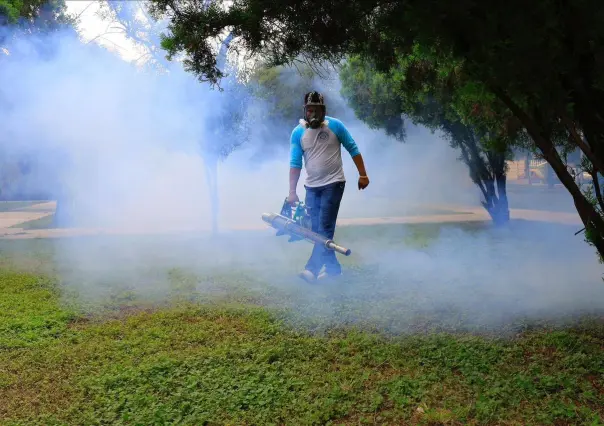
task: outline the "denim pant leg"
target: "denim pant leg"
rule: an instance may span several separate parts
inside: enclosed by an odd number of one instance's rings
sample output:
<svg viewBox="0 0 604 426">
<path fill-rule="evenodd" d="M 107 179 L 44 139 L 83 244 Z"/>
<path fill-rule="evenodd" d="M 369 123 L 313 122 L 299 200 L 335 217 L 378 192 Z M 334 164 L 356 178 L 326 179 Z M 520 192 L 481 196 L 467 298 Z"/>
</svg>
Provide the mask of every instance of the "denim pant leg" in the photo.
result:
<svg viewBox="0 0 604 426">
<path fill-rule="evenodd" d="M 311 219 L 311 228 L 314 233 L 319 233 L 320 225 L 320 212 L 322 188 L 306 188 L 306 196 L 305 203 Z M 320 245 L 314 244 L 312 253 L 304 269 L 311 271 L 313 274 L 317 275 L 322 267 L 323 263 L 322 255 L 323 251 L 321 249 Z"/>
<path fill-rule="evenodd" d="M 329 185 L 324 189 L 321 195 L 321 202 L 319 224 L 319 229 L 318 233 L 330 239 L 334 238 L 335 231 L 338 214 L 345 187 L 345 182 L 338 182 Z M 324 264 L 328 274 L 337 274 L 341 273 L 341 266 L 336 257 L 336 253 L 332 250 L 322 247 L 322 264 Z"/>
</svg>

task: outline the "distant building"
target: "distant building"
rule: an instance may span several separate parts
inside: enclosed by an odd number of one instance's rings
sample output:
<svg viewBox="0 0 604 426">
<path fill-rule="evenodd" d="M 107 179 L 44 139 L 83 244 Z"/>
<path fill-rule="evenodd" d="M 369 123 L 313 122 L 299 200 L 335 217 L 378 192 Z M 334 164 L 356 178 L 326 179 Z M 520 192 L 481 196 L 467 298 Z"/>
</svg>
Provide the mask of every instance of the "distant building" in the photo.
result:
<svg viewBox="0 0 604 426">
<path fill-rule="evenodd" d="M 534 157 L 530 151 L 523 149 L 513 149 L 513 159 L 507 162 L 508 166 L 507 178 L 511 181 L 517 181 L 518 183 L 535 184 L 547 184 L 551 186 L 561 183 L 551 167 L 544 159 Z M 583 155 L 581 150 L 577 148 L 563 158 L 571 174 L 579 184 L 583 183 L 585 177 L 580 170 L 580 165 Z"/>
</svg>

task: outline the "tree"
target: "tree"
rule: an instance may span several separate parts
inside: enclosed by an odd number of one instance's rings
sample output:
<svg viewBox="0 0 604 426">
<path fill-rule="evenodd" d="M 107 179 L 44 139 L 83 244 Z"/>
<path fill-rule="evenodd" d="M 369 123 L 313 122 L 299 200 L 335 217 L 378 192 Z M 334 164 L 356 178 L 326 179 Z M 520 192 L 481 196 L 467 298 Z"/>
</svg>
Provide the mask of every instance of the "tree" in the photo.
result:
<svg viewBox="0 0 604 426">
<path fill-rule="evenodd" d="M 210 196 L 211 214 L 211 225 L 213 232 L 218 232 L 219 220 L 218 168 L 220 162 L 224 160 L 233 152 L 247 142 L 249 133 L 247 128 L 246 107 L 250 96 L 245 86 L 235 78 L 227 77 L 223 89 L 226 92 L 220 100 L 216 99 L 216 108 L 210 111 L 206 110 L 200 116 L 205 125 L 205 138 L 198 141 L 202 158 L 206 167 L 206 177 Z M 109 0 L 101 3 L 103 19 L 115 22 L 108 31 L 122 33 L 144 51 L 139 59 L 148 70 L 160 72 L 166 80 L 173 77 L 180 78 L 183 71 L 181 64 L 168 61 L 161 48 L 161 35 L 164 25 L 149 15 L 142 1 L 123 1 Z M 208 88 L 199 84 L 194 78 L 184 86 L 192 103 L 199 103 L 200 112 L 204 109 L 200 100 L 221 95 L 215 93 L 209 93 Z M 217 56 L 217 66 L 226 69 L 228 47 L 233 36 L 229 33 L 221 43 Z"/>
<path fill-rule="evenodd" d="M 143 52 L 141 56 L 136 60 L 137 65 L 140 60 L 147 67 L 165 73 L 171 70 L 174 71 L 178 65 L 167 60 L 161 49 L 161 31 L 165 28 L 162 24 L 153 19 L 142 6 L 142 2 L 138 0 L 128 1 L 105 0 L 99 3 L 100 11 L 99 15 L 104 20 L 113 23 L 107 29 L 106 33 L 99 34 L 96 38 L 101 38 L 106 34 L 121 33 L 127 38 L 134 42 Z"/>
<path fill-rule="evenodd" d="M 16 24 L 21 19 L 30 20 L 38 17 L 41 9 L 49 1 L 45 0 L 0 0 L 0 25 Z"/>
<path fill-rule="evenodd" d="M 375 67 L 358 57 L 354 57 L 343 66 L 340 74 L 343 94 L 349 101 L 358 117 L 374 128 L 382 128 L 390 135 L 402 141 L 405 137 L 403 116 L 409 119 L 415 124 L 420 124 L 434 131 L 441 131 L 452 147 L 460 150 L 460 159 L 467 165 L 471 179 L 479 188 L 484 198 L 482 203 L 496 225 L 500 225 L 509 222 L 509 209 L 506 190 L 506 159 L 511 153 L 507 144 L 495 144 L 486 130 L 481 136 L 477 129 L 465 124 L 454 109 L 452 95 L 444 88 L 431 87 L 427 92 L 415 87 L 407 87 L 404 82 L 397 79 L 403 75 L 396 70 L 388 74 L 378 72 Z M 440 92 L 437 100 L 436 90 Z"/>
<path fill-rule="evenodd" d="M 291 62 L 301 55 L 318 60 L 338 61 L 350 54 L 358 54 L 373 60 L 379 69 L 386 71 L 394 67 L 399 58 L 411 55 L 418 46 L 432 50 L 438 66 L 453 63 L 467 75 L 467 83 L 495 97 L 521 124 L 538 150 L 570 193 L 586 229 L 587 240 L 595 246 L 600 256 L 604 255 L 604 218 L 576 184 L 556 147 L 556 133 L 562 129 L 570 143 L 581 150 L 595 169 L 604 171 L 604 76 L 601 71 L 604 60 L 604 3 L 596 0 L 563 1 L 537 0 L 528 3 L 520 0 L 499 0 L 480 2 L 465 0 L 461 2 L 408 0 L 388 1 L 383 0 L 312 2 L 256 0 L 238 0 L 228 9 L 216 3 L 204 8 L 196 1 L 152 0 L 151 13 L 170 16 L 170 33 L 162 42 L 170 57 L 180 52 L 186 53 L 186 68 L 202 78 L 216 81 L 224 75 L 215 65 L 215 59 L 209 43 L 227 27 L 236 34 L 239 47 L 253 53 L 261 53 L 276 65 Z"/>
<path fill-rule="evenodd" d="M 300 68 L 278 66 L 274 67 L 266 66 L 260 63 L 253 71 L 247 84 L 254 96 L 261 100 L 269 106 L 267 113 L 267 121 L 288 121 L 292 124 L 298 118 L 302 118 L 302 100 L 303 94 L 311 90 L 314 85 L 315 72 L 305 65 Z M 326 94 L 327 102 L 331 101 L 329 94 Z"/>
<path fill-rule="evenodd" d="M 262 63 L 257 63 L 249 74 L 246 84 L 250 94 L 252 105 L 261 115 L 262 125 L 257 128 L 261 133 L 258 140 L 262 141 L 262 146 L 256 147 L 265 159 L 271 152 L 281 156 L 281 150 L 289 151 L 289 139 L 293 128 L 298 125 L 299 119 L 303 117 L 303 94 L 313 90 L 318 90 L 323 93 L 327 107 L 327 115 L 339 117 L 344 117 L 347 112 L 347 104 L 339 95 L 337 87 L 328 83 L 338 81 L 332 70 L 312 68 L 306 64 L 299 64 L 295 66 L 285 66 L 269 67 Z"/>
<path fill-rule="evenodd" d="M 77 17 L 67 14 L 64 0 L 0 0 L 0 48 L 12 54 L 1 59 L 5 61 L 13 60 L 14 52 L 10 52 L 12 42 L 19 37 L 28 37 L 39 55 L 47 57 L 52 55 L 56 47 L 53 43 L 49 43 L 43 36 L 54 31 L 71 29 L 74 35 L 73 25 Z M 22 180 L 27 173 L 32 169 L 32 162 L 29 153 L 21 153 L 21 158 L 13 159 L 19 166 L 20 174 L 18 179 Z M 3 169 L 2 176 L 4 183 L 2 190 L 9 193 L 19 186 L 19 182 L 6 180 Z M 55 218 L 63 216 L 65 200 L 59 197 Z M 2 94 L 0 90 L 0 106 L 4 109 L 10 109 L 10 104 L 3 102 Z M 24 194 L 17 193 L 12 196 L 23 196 Z M 59 188 L 54 188 L 55 192 L 61 192 Z M 48 181 L 53 180 L 52 176 L 48 176 Z M 7 189 L 4 185 L 14 186 Z M 42 192 L 47 193 L 48 188 Z"/>
<path fill-rule="evenodd" d="M 65 0 L 0 0 L 0 28 L 10 26 L 18 30 L 17 33 L 33 33 L 58 29 L 73 24 L 76 18 L 67 14 Z M 0 34 L 0 43 L 4 41 L 5 34 Z"/>
</svg>

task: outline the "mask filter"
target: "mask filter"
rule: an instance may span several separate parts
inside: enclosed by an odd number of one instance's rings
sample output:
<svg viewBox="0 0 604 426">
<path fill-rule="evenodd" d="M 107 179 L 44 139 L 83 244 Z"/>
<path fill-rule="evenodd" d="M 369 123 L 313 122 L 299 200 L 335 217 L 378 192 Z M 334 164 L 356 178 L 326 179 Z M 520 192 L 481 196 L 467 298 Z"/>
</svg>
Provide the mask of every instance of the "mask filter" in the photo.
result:
<svg viewBox="0 0 604 426">
<path fill-rule="evenodd" d="M 323 121 L 324 117 L 324 114 L 318 114 L 316 110 L 307 115 L 307 120 L 309 124 L 310 127 L 314 129 L 319 128 L 319 127 Z"/>
</svg>

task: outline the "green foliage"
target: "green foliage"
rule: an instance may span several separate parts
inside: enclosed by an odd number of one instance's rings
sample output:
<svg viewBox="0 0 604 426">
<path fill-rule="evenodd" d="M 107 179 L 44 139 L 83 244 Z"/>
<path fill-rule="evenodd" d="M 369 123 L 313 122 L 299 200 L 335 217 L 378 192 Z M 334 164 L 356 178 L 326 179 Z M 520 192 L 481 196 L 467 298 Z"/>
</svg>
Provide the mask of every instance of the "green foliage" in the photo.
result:
<svg viewBox="0 0 604 426">
<path fill-rule="evenodd" d="M 578 173 L 587 173 L 591 178 L 591 182 L 589 182 L 581 188 L 583 195 L 588 202 L 593 205 L 598 215 L 604 217 L 604 181 L 602 173 L 585 157 L 582 157 Z M 590 223 L 584 229 L 585 241 L 593 247 L 598 240 L 599 236 L 598 231 Z M 599 262 L 604 264 L 604 257 L 601 253 L 599 256 Z"/>
<path fill-rule="evenodd" d="M 366 123 L 369 127 L 382 129 L 389 135 L 401 141 L 405 138 L 404 120 L 402 116 L 405 111 L 405 99 L 401 97 L 398 82 L 398 75 L 395 71 L 390 75 L 377 72 L 374 66 L 358 57 L 352 57 L 340 68 L 340 79 L 342 83 L 342 94 L 354 111 L 357 117 Z"/>
<path fill-rule="evenodd" d="M 182 304 L 151 310 L 127 306 L 115 299 L 117 316 L 89 319 L 60 310 L 56 283 L 40 276 L 4 271 L 1 290 L 9 299 L 2 307 L 9 326 L 3 329 L 0 357 L 0 419 L 3 424 L 177 423 L 188 424 L 308 424 L 381 422 L 394 424 L 447 422 L 455 424 L 504 424 L 601 423 L 604 419 L 602 386 L 604 329 L 601 323 L 570 329 L 528 331 L 511 340 L 452 334 L 413 335 L 394 338 L 348 329 L 333 331 L 321 336 L 295 330 L 283 324 L 274 313 L 249 304 Z M 190 275 L 172 271 L 171 276 L 182 291 L 192 291 Z M 12 324 L 23 324 L 16 335 Z"/>
<path fill-rule="evenodd" d="M 15 23 L 20 15 L 23 8 L 23 0 L 0 0 L 0 16 L 4 17 L 8 23 Z"/>
<path fill-rule="evenodd" d="M 46 27 L 52 24 L 52 22 L 57 22 L 69 24 L 73 22 L 73 17 L 66 15 L 66 8 L 64 0 L 0 0 L 0 25 L 13 24 L 17 24 L 20 19 L 24 19 L 27 23 L 37 19 L 37 27 Z"/>
<path fill-rule="evenodd" d="M 18 37 L 34 37 L 61 29 L 70 29 L 75 36 L 74 24 L 78 18 L 67 13 L 66 5 L 64 0 L 0 0 L 0 29 L 5 26 L 11 28 L 7 31 L 0 32 L 0 48 L 4 48 L 9 47 L 10 41 Z M 36 48 L 48 52 L 52 50 L 53 46 L 46 40 L 41 43 L 37 43 Z"/>
<path fill-rule="evenodd" d="M 62 1 L 48 0 L 0 0 L 0 24 L 16 24 L 19 18 L 31 19 L 38 16 L 41 8 L 47 4 L 62 3 Z"/>
<path fill-rule="evenodd" d="M 59 307 L 55 283 L 46 278 L 28 274 L 0 271 L 0 292 L 3 296 L 0 300 L 0 352 L 8 349 L 15 350 L 19 348 L 35 345 L 59 338 L 67 332 L 67 326 L 74 314 Z"/>
<path fill-rule="evenodd" d="M 255 53 L 262 53 L 280 64 L 293 59 L 302 52 L 312 59 L 330 59 L 356 53 L 371 57 L 382 69 L 390 69 L 402 56 L 413 55 L 421 45 L 423 55 L 427 52 L 442 58 L 456 58 L 473 78 L 488 86 L 495 85 L 514 92 L 511 97 L 522 99 L 526 103 L 537 101 L 554 105 L 561 100 L 561 77 L 579 71 L 572 47 L 580 48 L 577 54 L 598 53 L 602 32 L 599 20 L 604 12 L 604 7 L 596 0 L 586 0 L 569 5 L 543 0 L 526 5 L 518 0 L 481 3 L 466 1 L 454 4 L 443 1 L 426 3 L 418 0 L 384 1 L 349 1 L 337 0 L 324 4 L 287 1 L 277 4 L 268 0 L 249 0 L 236 2 L 226 11 L 218 1 L 204 9 L 201 1 L 185 2 L 154 0 L 151 8 L 157 15 L 168 14 L 171 19 L 170 34 L 165 45 L 170 53 L 185 52 L 197 71 L 212 79 L 220 76 L 212 68 L 212 51 L 205 46 L 225 28 L 234 27 L 243 47 Z M 601 87 L 601 77 L 597 77 L 596 87 Z"/>
<path fill-rule="evenodd" d="M 452 74 L 455 66 L 448 62 L 441 66 L 435 62 L 429 52 L 424 52 L 418 47 L 415 54 L 401 59 L 397 68 L 391 69 L 388 73 L 380 72 L 373 65 L 357 56 L 352 58 L 342 67 L 341 76 L 343 93 L 359 118 L 367 122 L 370 126 L 384 129 L 387 133 L 400 139 L 404 138 L 403 116 L 415 123 L 442 132 L 451 145 L 460 152 L 460 158 L 468 167 L 472 181 L 478 186 L 484 197 L 483 205 L 497 224 L 504 224 L 510 219 L 505 186 L 505 159 L 511 155 L 511 148 L 518 138 L 518 131 L 511 132 L 504 125 L 504 119 L 498 115 L 482 113 L 464 116 L 458 107 L 460 100 L 467 101 L 471 95 L 476 106 L 478 96 L 487 97 L 481 90 L 468 91 L 468 85 L 463 85 L 459 77 Z M 481 105 L 495 101 L 481 99 Z"/>
<path fill-rule="evenodd" d="M 216 83 L 225 75 L 218 65 L 214 46 L 215 42 L 223 37 L 225 29 L 234 28 L 237 40 L 234 46 L 244 53 L 262 53 L 262 60 L 270 67 L 291 63 L 298 59 L 301 52 L 309 59 L 323 58 L 337 59 L 340 44 L 347 45 L 351 34 L 355 33 L 358 38 L 365 32 L 360 18 L 372 10 L 373 6 L 370 1 L 365 7 L 364 2 L 352 2 L 346 5 L 342 0 L 331 2 L 301 2 L 290 0 L 279 2 L 262 0 L 257 2 L 235 2 L 226 9 L 221 1 L 211 2 L 198 1 L 188 2 L 176 2 L 165 0 L 152 0 L 149 5 L 149 11 L 154 17 L 170 17 L 169 33 L 163 37 L 162 46 L 168 53 L 169 60 L 182 52 L 186 52 L 183 63 L 186 69 L 192 72 L 202 80 Z M 316 35 L 321 39 L 321 43 L 315 43 Z M 326 21 L 321 17 L 330 17 Z"/>
<path fill-rule="evenodd" d="M 111 296 L 87 304 L 85 298 L 111 280 L 107 275 L 83 288 L 82 295 L 68 294 L 70 271 L 53 267 L 57 246 L 52 240 L 1 241 L 0 305 L 0 424 L 143 424 L 166 423 L 195 424 L 356 424 L 360 423 L 413 424 L 445 423 L 458 424 L 600 424 L 603 419 L 604 395 L 602 391 L 604 328 L 600 320 L 571 328 L 515 326 L 505 339 L 500 337 L 501 329 L 487 336 L 481 324 L 476 335 L 462 331 L 462 314 L 445 310 L 440 318 L 412 317 L 417 298 L 409 291 L 368 306 L 366 310 L 345 301 L 345 293 L 328 310 L 339 309 L 345 321 L 337 327 L 316 328 L 325 321 L 318 309 L 312 319 L 305 322 L 282 309 L 288 301 L 312 292 L 307 302 L 314 307 L 324 303 L 324 289 L 283 285 L 292 268 L 284 260 L 270 270 L 270 280 L 248 270 L 245 257 L 237 257 L 237 270 L 230 264 L 216 265 L 217 259 L 227 258 L 233 247 L 232 240 L 213 239 L 196 258 L 194 271 L 179 267 L 160 270 L 154 262 L 118 277 Z M 428 246 L 440 235 L 442 225 L 427 224 L 414 226 L 369 226 L 338 231 L 343 239 L 364 244 L 377 241 L 386 250 L 400 248 L 402 239 L 408 247 Z M 345 285 L 377 295 L 386 278 L 400 284 L 400 275 L 388 278 L 365 262 L 360 273 L 353 262 L 363 262 L 358 259 L 345 259 L 353 277 Z M 409 333 L 396 336 L 371 331 L 395 321 L 417 324 Z M 103 239 L 97 243 L 104 254 L 133 241 L 123 236 L 117 240 Z M 373 326 L 351 326 L 347 319 L 356 313 L 368 320 L 382 319 Z M 164 239 L 159 244 L 179 265 L 180 257 L 190 246 L 175 251 Z M 64 275 L 62 282 L 50 276 L 14 271 L 45 269 Z M 283 241 L 264 254 L 268 263 L 290 243 Z M 159 237 L 136 237 L 134 247 L 147 246 Z M 534 250 L 534 241 L 514 239 L 516 249 L 523 243 Z M 482 232 L 484 224 L 470 224 L 466 232 Z M 159 287 L 164 299 L 161 303 L 150 296 Z M 130 288 L 131 280 L 143 283 L 142 289 Z M 75 276 L 78 284 L 90 278 L 86 274 Z M 81 242 L 81 255 L 90 248 Z"/>
<path fill-rule="evenodd" d="M 224 9 L 219 1 L 205 8 L 202 1 L 152 0 L 151 11 L 159 16 L 168 16 L 171 22 L 164 46 L 171 56 L 184 52 L 189 71 L 214 83 L 222 77 L 210 44 L 227 27 L 236 34 L 239 47 L 249 53 L 264 56 L 273 65 L 285 64 L 302 55 L 314 61 L 337 61 L 349 56 L 358 55 L 373 62 L 380 71 L 387 72 L 400 67 L 418 72 L 405 74 L 403 81 L 420 93 L 433 88 L 435 82 L 455 81 L 455 111 L 481 133 L 487 130 L 496 146 L 507 144 L 500 139 L 525 130 L 533 148 L 538 149 L 571 195 L 584 224 L 595 232 L 593 243 L 604 257 L 604 219 L 582 193 L 570 175 L 556 147 L 559 139 L 579 148 L 600 170 L 604 169 L 604 76 L 601 71 L 604 66 L 604 3 L 597 0 L 581 0 L 577 2 L 501 0 L 482 2 L 464 0 L 460 2 L 407 0 L 391 1 L 334 0 L 320 3 L 313 2 L 258 0 L 241 0 Z M 477 109 L 479 118 L 471 118 Z"/>
<path fill-rule="evenodd" d="M 267 111 L 268 119 L 286 120 L 291 123 L 293 128 L 297 124 L 296 119 L 302 118 L 302 103 L 303 94 L 311 90 L 313 83 L 314 75 L 308 66 L 301 69 L 278 67 L 257 67 L 254 73 L 252 74 L 248 85 L 251 89 L 254 96 L 264 101 L 266 105 L 270 105 L 270 111 Z"/>
<path fill-rule="evenodd" d="M 304 64 L 298 64 L 294 66 L 281 66 L 271 67 L 264 65 L 257 65 L 248 80 L 247 85 L 253 96 L 263 101 L 263 106 L 269 108 L 265 115 L 267 121 L 285 122 L 289 123 L 291 128 L 297 126 L 297 120 L 303 117 L 303 94 L 313 90 L 318 90 L 323 93 L 327 107 L 327 114 L 337 117 L 341 116 L 344 112 L 345 105 L 338 99 L 337 94 L 329 85 L 327 81 L 320 79 L 330 74 L 330 70 L 316 69 Z"/>
</svg>

